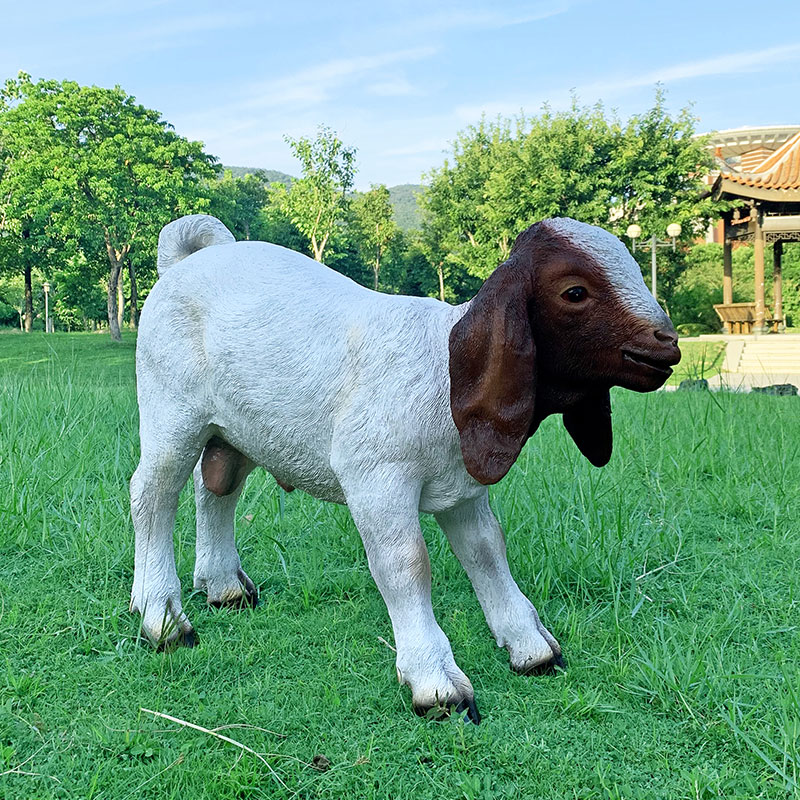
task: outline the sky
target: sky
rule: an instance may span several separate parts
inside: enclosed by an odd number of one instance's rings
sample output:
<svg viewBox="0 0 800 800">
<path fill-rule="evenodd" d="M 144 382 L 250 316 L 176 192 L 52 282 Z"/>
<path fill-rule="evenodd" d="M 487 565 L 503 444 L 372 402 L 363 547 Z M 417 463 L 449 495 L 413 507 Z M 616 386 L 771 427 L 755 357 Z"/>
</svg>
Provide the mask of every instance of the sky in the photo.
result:
<svg viewBox="0 0 800 800">
<path fill-rule="evenodd" d="M 456 133 L 482 118 L 537 113 L 545 102 L 556 110 L 567 108 L 573 93 L 583 105 L 601 101 L 624 119 L 651 107 L 657 83 L 663 84 L 672 113 L 691 103 L 700 132 L 761 125 L 800 124 L 800 0 L 774 0 L 770 3 L 638 0 L 494 0 L 363 2 L 157 0 L 0 0 L 0 80 L 24 71 L 36 78 L 70 79 L 86 85 L 119 86 L 168 120 L 180 135 L 199 141 L 225 164 L 273 169 L 297 175 L 300 169 L 283 137 L 313 136 L 320 123 L 332 127 L 346 144 L 357 148 L 356 189 L 364 190 L 374 183 L 419 183 L 426 172 L 442 164 Z"/>
</svg>

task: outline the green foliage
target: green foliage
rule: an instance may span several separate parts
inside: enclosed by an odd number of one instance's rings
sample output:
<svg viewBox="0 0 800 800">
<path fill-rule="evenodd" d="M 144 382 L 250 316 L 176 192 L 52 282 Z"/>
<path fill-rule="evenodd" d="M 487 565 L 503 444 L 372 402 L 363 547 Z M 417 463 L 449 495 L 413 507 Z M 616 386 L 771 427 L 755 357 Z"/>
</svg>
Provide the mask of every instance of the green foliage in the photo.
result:
<svg viewBox="0 0 800 800">
<path fill-rule="evenodd" d="M 106 294 L 102 279 L 102 264 L 88 262 L 82 253 L 78 253 L 61 268 L 57 268 L 52 271 L 52 309 L 55 318 L 65 330 L 89 329 L 106 316 Z"/>
<path fill-rule="evenodd" d="M 430 722 L 413 716 L 408 688 L 396 684 L 390 620 L 367 566 L 361 542 L 346 508 L 281 490 L 262 469 L 251 474 L 237 511 L 237 543 L 244 567 L 260 586 L 261 604 L 243 611 L 211 609 L 193 588 L 194 504 L 190 488 L 180 498 L 174 544 L 186 610 L 199 632 L 199 647 L 159 653 L 137 643 L 138 619 L 126 610 L 133 566 L 133 535 L 128 512 L 128 481 L 138 459 L 132 336 L 120 346 L 93 334 L 0 336 L 0 796 L 7 800 L 140 797 L 239 800 L 254 798 L 376 798 L 449 800 L 540 797 L 561 800 L 712 798 L 784 800 L 800 792 L 800 638 L 797 627 L 800 508 L 796 470 L 800 432 L 800 399 L 716 392 L 638 394 L 613 391 L 615 451 L 609 466 L 597 471 L 581 457 L 557 418 L 546 419 L 507 478 L 491 490 L 493 506 L 504 524 L 512 572 L 566 650 L 567 670 L 554 676 L 517 676 L 491 638 L 469 581 L 430 517 L 422 517 L 434 578 L 435 612 L 459 663 L 473 681 L 484 723 Z M 256 757 L 212 736 L 138 711 L 142 706 L 212 729 L 261 753 L 284 785 Z M 324 773 L 309 766 L 319 753 L 332 764 Z"/>
<path fill-rule="evenodd" d="M 268 204 L 269 192 L 264 172 L 257 172 L 234 178 L 230 170 L 226 169 L 222 179 L 210 185 L 211 200 L 208 212 L 222 221 L 238 240 L 261 239 L 260 233 L 261 211 Z"/>
<path fill-rule="evenodd" d="M 721 373 L 726 346 L 725 341 L 715 341 L 689 342 L 681 341 L 680 346 L 682 356 L 681 361 L 675 368 L 673 374 L 667 381 L 668 385 L 678 386 L 684 380 L 708 379 Z M 692 331 L 691 336 L 699 332 Z"/>
<path fill-rule="evenodd" d="M 379 279 L 382 258 L 388 246 L 397 235 L 398 229 L 394 221 L 389 191 L 384 184 L 372 186 L 369 192 L 356 194 L 351 201 L 351 210 L 360 241 L 362 252 L 372 267 L 374 278 L 373 288 L 377 291 L 379 286 Z"/>
<path fill-rule="evenodd" d="M 800 243 L 792 243 L 784 242 L 782 260 L 783 282 L 783 299 L 784 313 L 787 319 L 787 324 L 795 328 L 800 328 Z"/>
<path fill-rule="evenodd" d="M 0 97 L 0 146 L 3 156 L 3 219 L 9 234 L 17 240 L 21 253 L 51 253 L 57 244 L 84 252 L 90 262 L 102 253 L 108 262 L 108 316 L 113 336 L 116 328 L 116 284 L 126 259 L 137 246 L 154 255 L 159 228 L 175 217 L 208 207 L 202 181 L 215 175 L 214 159 L 203 152 L 201 144 L 179 137 L 158 113 L 140 105 L 120 88 L 85 87 L 71 81 L 42 80 L 34 83 L 29 76 L 21 73 L 18 79 L 7 81 Z"/>
<path fill-rule="evenodd" d="M 721 298 L 721 254 L 690 246 L 714 209 L 698 181 L 709 163 L 703 140 L 694 136 L 694 121 L 687 109 L 670 117 L 659 91 L 652 109 L 623 123 L 599 106 L 554 112 L 546 107 L 539 116 L 482 122 L 457 134 L 451 159 L 429 173 L 430 186 L 380 186 L 350 197 L 355 169 L 355 149 L 345 145 L 332 130 L 321 125 L 315 138 L 286 139 L 302 168 L 299 180 L 275 171 L 231 167 L 218 180 L 214 161 L 200 146 L 177 135 L 158 114 L 139 105 L 120 88 L 83 87 L 73 82 L 38 81 L 22 74 L 0 91 L 0 273 L 24 276 L 30 287 L 30 323 L 42 302 L 32 282 L 45 276 L 53 283 L 54 316 L 62 327 L 93 325 L 100 310 L 99 281 L 106 289 L 106 315 L 114 334 L 117 281 L 132 268 L 137 285 L 124 280 L 141 301 L 155 280 L 156 242 L 162 225 L 185 212 L 208 211 L 221 219 L 238 238 L 271 241 L 318 258 L 361 283 L 387 291 L 436 296 L 453 303 L 473 297 L 481 282 L 510 252 L 514 236 L 538 219 L 562 215 L 605 226 L 620 236 L 633 220 L 642 226 L 644 240 L 653 232 L 663 238 L 667 222 L 681 222 L 684 231 L 678 252 L 658 251 L 660 298 L 677 322 L 693 332 L 718 329 L 712 304 Z M 800 258 L 794 245 L 785 248 L 785 310 L 790 319 L 800 319 Z M 752 297 L 752 269 L 741 269 L 752 254 L 749 248 L 737 248 L 733 257 L 737 296 Z M 649 275 L 649 252 L 645 247 L 635 254 L 645 273 Z M 3 321 L 13 319 L 7 306 L 21 307 L 1 294 Z M 416 193 L 421 191 L 424 222 L 420 228 Z"/>
<path fill-rule="evenodd" d="M 706 147 L 707 137 L 696 136 L 696 119 L 687 107 L 674 119 L 665 108 L 663 90 L 658 89 L 653 107 L 643 114 L 633 116 L 621 131 L 613 153 L 612 178 L 614 207 L 617 213 L 612 231 L 622 236 L 630 223 L 638 223 L 642 228 L 644 237 L 655 235 L 665 239 L 667 225 L 675 221 L 682 226 L 681 240 L 689 242 L 704 233 L 718 206 L 708 197 L 703 178 L 714 164 Z"/>
<path fill-rule="evenodd" d="M 483 279 L 509 254 L 514 236 L 534 222 L 548 217 L 567 216 L 621 233 L 633 220 L 663 236 L 664 220 L 681 222 L 687 243 L 706 224 L 713 208 L 709 199 L 703 199 L 701 178 L 710 162 L 703 141 L 694 137 L 694 120 L 686 110 L 673 120 L 664 108 L 662 94 L 658 92 L 654 107 L 644 115 L 633 117 L 624 127 L 614 118 L 608 119 L 601 105 L 585 109 L 574 103 L 570 111 L 553 113 L 546 107 L 540 116 L 490 122 L 484 120 L 460 133 L 453 146 L 453 159 L 429 174 L 430 184 L 422 199 L 424 240 L 431 260 Z M 669 289 L 671 272 L 667 268 L 666 284 Z"/>
<path fill-rule="evenodd" d="M 285 137 L 293 154 L 301 163 L 302 177 L 293 182 L 288 188 L 281 184 L 273 184 L 272 200 L 310 242 L 313 257 L 321 262 L 329 241 L 344 213 L 347 203 L 346 193 L 352 188 L 355 170 L 355 148 L 346 146 L 331 129 L 320 125 L 315 139 Z"/>
<path fill-rule="evenodd" d="M 4 272 L 0 269 L 0 325 L 19 328 L 21 316 L 24 310 L 24 300 L 25 292 L 23 275 L 9 271 Z"/>
</svg>

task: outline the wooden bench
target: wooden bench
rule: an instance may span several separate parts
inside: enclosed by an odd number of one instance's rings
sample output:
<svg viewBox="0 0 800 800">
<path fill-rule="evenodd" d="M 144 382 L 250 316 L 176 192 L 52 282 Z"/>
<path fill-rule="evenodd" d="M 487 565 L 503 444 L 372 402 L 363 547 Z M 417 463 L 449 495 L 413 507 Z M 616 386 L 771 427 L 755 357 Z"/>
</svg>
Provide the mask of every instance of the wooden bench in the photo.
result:
<svg viewBox="0 0 800 800">
<path fill-rule="evenodd" d="M 713 304 L 714 309 L 725 327 L 727 332 L 735 334 L 751 334 L 755 321 L 755 302 L 746 303 Z M 771 331 L 778 332 L 779 327 L 783 320 L 772 319 L 768 314 L 765 318 L 765 323 Z"/>
</svg>

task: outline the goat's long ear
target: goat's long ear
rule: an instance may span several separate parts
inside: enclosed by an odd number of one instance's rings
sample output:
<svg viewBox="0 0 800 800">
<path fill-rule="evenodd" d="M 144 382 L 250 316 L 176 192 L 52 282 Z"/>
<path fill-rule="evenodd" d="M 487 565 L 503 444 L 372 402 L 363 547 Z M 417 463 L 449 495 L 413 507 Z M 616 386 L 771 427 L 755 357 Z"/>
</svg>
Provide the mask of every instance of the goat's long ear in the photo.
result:
<svg viewBox="0 0 800 800">
<path fill-rule="evenodd" d="M 518 269 L 511 259 L 496 269 L 477 294 L 463 318 L 452 328 L 449 341 L 450 400 L 452 415 L 460 435 L 461 452 L 468 472 L 479 482 L 486 485 L 496 483 L 508 472 L 528 437 L 534 414 L 535 392 L 535 348 L 528 315 L 528 302 L 531 295 L 531 278 L 529 270 Z"/>
<path fill-rule="evenodd" d="M 563 424 L 583 455 L 596 467 L 601 467 L 607 464 L 611 457 L 613 444 L 612 439 L 611 411 L 610 396 L 608 390 L 590 395 L 568 411 L 563 413 Z"/>
</svg>

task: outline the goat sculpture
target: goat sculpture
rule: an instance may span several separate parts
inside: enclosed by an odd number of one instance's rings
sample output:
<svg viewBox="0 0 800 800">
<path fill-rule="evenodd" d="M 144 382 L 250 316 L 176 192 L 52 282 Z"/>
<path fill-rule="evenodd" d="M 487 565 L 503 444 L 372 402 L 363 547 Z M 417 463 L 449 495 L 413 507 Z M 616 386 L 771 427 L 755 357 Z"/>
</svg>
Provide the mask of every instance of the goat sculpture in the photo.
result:
<svg viewBox="0 0 800 800">
<path fill-rule="evenodd" d="M 370 570 L 387 606 L 395 635 L 398 680 L 411 686 L 415 711 L 456 708 L 478 723 L 472 684 L 455 662 L 449 642 L 432 614 L 430 565 L 419 522 L 419 512 L 433 513 L 467 572 L 498 645 L 508 648 L 512 669 L 525 674 L 562 664 L 561 648 L 510 574 L 502 531 L 489 506 L 487 486 L 503 478 L 545 416 L 561 413 L 567 431 L 591 464 L 604 466 L 612 450 L 609 390 L 614 384 L 645 393 L 661 386 L 681 357 L 674 327 L 644 285 L 638 266 L 618 239 L 603 230 L 567 218 L 536 223 L 518 237 L 508 260 L 495 270 L 472 301 L 455 307 L 432 299 L 378 294 L 298 253 L 267 243 L 239 242 L 214 218 L 197 214 L 166 225 L 159 238 L 159 279 L 143 307 L 136 351 L 142 458 L 131 480 L 131 502 L 136 541 L 131 608 L 143 614 L 143 630 L 154 643 L 194 643 L 194 631 L 183 610 L 171 539 L 179 492 L 193 470 L 198 524 L 194 586 L 206 591 L 210 604 L 236 604 L 256 600 L 256 587 L 242 569 L 234 540 L 234 509 L 249 471 L 261 465 L 285 488 L 296 487 L 320 499 L 347 504 L 364 543 Z"/>
</svg>

